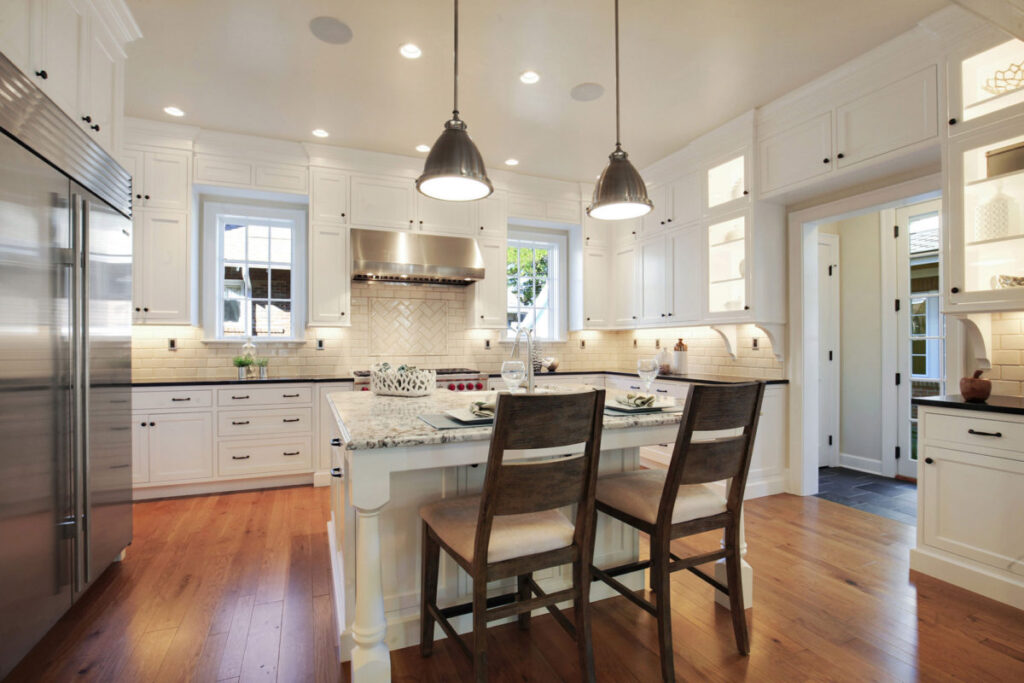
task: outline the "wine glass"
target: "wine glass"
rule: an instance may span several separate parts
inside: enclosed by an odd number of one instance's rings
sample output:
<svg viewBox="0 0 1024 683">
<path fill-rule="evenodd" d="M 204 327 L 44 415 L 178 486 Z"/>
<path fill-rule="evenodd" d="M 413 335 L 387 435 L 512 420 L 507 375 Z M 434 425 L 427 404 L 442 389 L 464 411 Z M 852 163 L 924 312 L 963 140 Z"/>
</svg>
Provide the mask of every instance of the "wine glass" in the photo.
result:
<svg viewBox="0 0 1024 683">
<path fill-rule="evenodd" d="M 645 391 L 649 393 L 651 390 L 651 386 L 658 373 L 658 364 L 655 358 L 649 359 L 639 359 L 637 362 L 637 372 L 640 379 L 644 385 Z"/>
<path fill-rule="evenodd" d="M 501 375 L 509 392 L 514 392 L 520 385 L 525 377 L 526 369 L 523 361 L 515 360 L 507 360 L 502 363 L 501 371 Z"/>
</svg>

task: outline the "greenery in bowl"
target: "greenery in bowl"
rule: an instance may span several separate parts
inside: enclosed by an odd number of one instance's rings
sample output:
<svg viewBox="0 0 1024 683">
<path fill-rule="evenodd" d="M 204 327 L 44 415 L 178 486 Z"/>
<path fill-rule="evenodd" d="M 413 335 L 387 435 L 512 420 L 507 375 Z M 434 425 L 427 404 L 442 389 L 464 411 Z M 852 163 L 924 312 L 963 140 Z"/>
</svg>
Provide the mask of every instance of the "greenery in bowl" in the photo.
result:
<svg viewBox="0 0 1024 683">
<path fill-rule="evenodd" d="M 258 358 L 254 360 L 253 364 L 257 367 L 263 368 L 264 367 L 268 367 L 269 363 L 269 358 Z"/>
<path fill-rule="evenodd" d="M 244 356 L 235 356 L 232 361 L 234 366 L 240 368 L 245 368 L 250 366 L 254 364 L 254 360 L 250 357 Z"/>
</svg>

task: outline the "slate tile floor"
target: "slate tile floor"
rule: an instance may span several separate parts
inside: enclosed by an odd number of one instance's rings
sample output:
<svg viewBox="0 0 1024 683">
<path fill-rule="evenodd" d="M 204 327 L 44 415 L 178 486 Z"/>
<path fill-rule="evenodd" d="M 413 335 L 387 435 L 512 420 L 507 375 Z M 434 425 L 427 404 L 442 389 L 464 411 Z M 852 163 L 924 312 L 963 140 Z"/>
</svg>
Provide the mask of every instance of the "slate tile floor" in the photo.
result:
<svg viewBox="0 0 1024 683">
<path fill-rule="evenodd" d="M 819 490 L 818 497 L 878 515 L 916 527 L 916 511 L 917 499 L 916 484 L 838 467 L 824 467 L 819 469 Z"/>
</svg>

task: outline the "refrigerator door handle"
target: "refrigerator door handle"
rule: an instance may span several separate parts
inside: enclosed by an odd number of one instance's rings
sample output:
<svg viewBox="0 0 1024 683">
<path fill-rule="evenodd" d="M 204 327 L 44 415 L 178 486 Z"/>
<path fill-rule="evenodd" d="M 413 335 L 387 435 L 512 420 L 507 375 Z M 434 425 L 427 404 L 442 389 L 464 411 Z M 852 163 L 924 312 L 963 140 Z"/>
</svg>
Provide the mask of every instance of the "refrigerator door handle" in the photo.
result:
<svg viewBox="0 0 1024 683">
<path fill-rule="evenodd" d="M 70 463 L 70 517 L 74 523 L 65 527 L 70 532 L 74 532 L 75 543 L 72 556 L 73 591 L 77 594 L 83 587 L 81 566 L 79 561 L 84 543 L 78 522 L 81 512 L 81 472 L 83 447 L 81 397 L 84 392 L 82 384 L 81 333 L 82 243 L 81 220 L 81 207 L 79 195 L 73 193 L 71 199 L 71 305 L 71 330 L 69 342 L 71 361 L 71 393 L 72 443 Z"/>
<path fill-rule="evenodd" d="M 90 541 L 91 529 L 90 472 L 90 459 L 89 388 L 91 384 L 90 372 L 89 333 L 90 271 L 89 261 L 90 203 L 89 199 L 81 199 L 79 217 L 81 240 L 80 260 L 81 290 L 80 304 L 81 308 L 78 337 L 81 348 L 80 360 L 82 381 L 80 387 L 81 423 L 82 445 L 80 452 L 82 467 L 81 490 L 81 512 L 83 545 L 82 549 L 84 584 L 91 582 Z"/>
</svg>

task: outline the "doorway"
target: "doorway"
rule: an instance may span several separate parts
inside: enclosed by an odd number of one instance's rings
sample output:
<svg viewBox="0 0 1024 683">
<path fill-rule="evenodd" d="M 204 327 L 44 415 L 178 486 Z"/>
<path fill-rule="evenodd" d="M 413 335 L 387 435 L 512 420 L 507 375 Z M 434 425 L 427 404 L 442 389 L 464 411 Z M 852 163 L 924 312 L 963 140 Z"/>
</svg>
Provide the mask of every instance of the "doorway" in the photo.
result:
<svg viewBox="0 0 1024 683">
<path fill-rule="evenodd" d="M 840 331 L 840 279 L 839 275 L 840 253 L 840 238 L 838 234 L 821 231 L 818 236 L 818 259 L 819 365 L 819 395 L 820 399 L 819 422 L 819 467 L 835 467 L 839 465 L 840 421 L 840 365 L 839 361 L 841 344 Z"/>
</svg>

